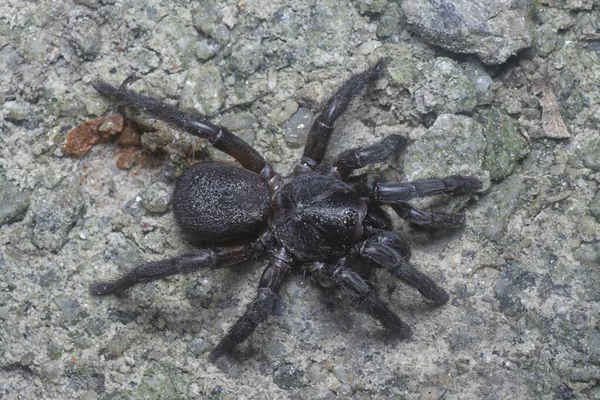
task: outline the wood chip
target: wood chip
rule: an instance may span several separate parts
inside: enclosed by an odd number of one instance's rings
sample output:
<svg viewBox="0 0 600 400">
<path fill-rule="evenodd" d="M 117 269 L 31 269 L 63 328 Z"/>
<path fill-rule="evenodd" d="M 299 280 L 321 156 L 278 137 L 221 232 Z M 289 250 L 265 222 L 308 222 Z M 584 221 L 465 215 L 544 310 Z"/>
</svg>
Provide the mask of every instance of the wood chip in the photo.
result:
<svg viewBox="0 0 600 400">
<path fill-rule="evenodd" d="M 540 104 L 542 108 L 542 126 L 545 137 L 554 138 L 566 138 L 570 137 L 567 127 L 562 118 L 560 111 L 560 106 L 549 82 L 548 67 L 546 63 L 546 70 L 541 83 L 541 92 L 542 96 L 540 100 Z"/>
</svg>

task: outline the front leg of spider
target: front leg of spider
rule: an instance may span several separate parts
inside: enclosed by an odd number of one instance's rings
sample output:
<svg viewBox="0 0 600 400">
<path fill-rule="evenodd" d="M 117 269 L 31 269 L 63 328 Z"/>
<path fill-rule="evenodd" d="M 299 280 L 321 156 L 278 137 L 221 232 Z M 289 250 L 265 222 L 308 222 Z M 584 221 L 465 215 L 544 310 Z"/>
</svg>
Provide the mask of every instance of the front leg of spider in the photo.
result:
<svg viewBox="0 0 600 400">
<path fill-rule="evenodd" d="M 361 261 L 362 268 L 385 269 L 435 304 L 445 304 L 449 297 L 445 291 L 424 274 L 409 264 L 410 252 L 407 243 L 391 231 L 392 227 L 383 205 L 390 205 L 398 215 L 412 223 L 430 227 L 456 227 L 464 225 L 464 216 L 418 210 L 406 202 L 413 198 L 449 193 L 469 193 L 481 189 L 481 183 L 475 178 L 460 175 L 402 183 L 387 183 L 353 173 L 370 164 L 384 162 L 407 146 L 407 140 L 400 135 L 391 135 L 372 145 L 343 152 L 330 164 L 323 163 L 335 122 L 357 96 L 384 74 L 386 61 L 380 60 L 364 72 L 351 76 L 325 104 L 311 127 L 302 157 L 296 165 L 294 178 L 285 184 L 257 150 L 224 128 L 213 124 L 202 115 L 186 112 L 151 97 L 99 81 L 93 84 L 100 94 L 137 108 L 152 117 L 164 121 L 193 135 L 207 140 L 216 148 L 233 157 L 241 166 L 211 162 L 199 163 L 185 171 L 176 183 L 173 199 L 173 212 L 183 232 L 206 245 L 193 252 L 167 259 L 143 264 L 116 278 L 95 283 L 90 286 L 90 294 L 97 296 L 121 293 L 139 284 L 144 284 L 171 276 L 225 267 L 268 256 L 268 262 L 260 279 L 255 297 L 210 354 L 211 360 L 230 353 L 250 336 L 271 313 L 279 291 L 292 272 L 302 270 L 319 281 L 327 281 L 344 292 L 398 338 L 408 339 L 412 330 L 377 294 L 377 290 L 366 280 L 371 271 L 353 272 L 353 261 Z"/>
</svg>

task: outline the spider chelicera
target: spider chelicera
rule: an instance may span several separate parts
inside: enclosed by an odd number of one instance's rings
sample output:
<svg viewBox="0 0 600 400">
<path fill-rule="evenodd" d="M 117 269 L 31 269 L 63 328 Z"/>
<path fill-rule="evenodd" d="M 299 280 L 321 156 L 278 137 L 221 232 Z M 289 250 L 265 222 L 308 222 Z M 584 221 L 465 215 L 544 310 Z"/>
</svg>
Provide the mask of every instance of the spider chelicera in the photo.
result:
<svg viewBox="0 0 600 400">
<path fill-rule="evenodd" d="M 411 223 L 426 227 L 461 227 L 464 223 L 464 215 L 424 211 L 407 204 L 410 199 L 447 193 L 471 193 L 483 187 L 477 178 L 458 175 L 399 183 L 386 183 L 369 174 L 352 174 L 357 170 L 370 164 L 383 162 L 405 147 L 408 141 L 400 135 L 391 135 L 371 146 L 344 151 L 331 162 L 323 162 L 334 123 L 356 96 L 383 74 L 386 60 L 380 60 L 368 70 L 350 77 L 327 102 L 313 123 L 301 158 L 296 166 L 293 179 L 285 185 L 280 177 L 256 150 L 226 129 L 211 123 L 202 115 L 186 112 L 153 98 L 99 81 L 94 84 L 95 89 L 102 95 L 133 106 L 153 117 L 207 140 L 215 147 L 233 157 L 241 166 L 212 162 L 201 163 L 188 168 L 177 181 L 173 197 L 173 208 L 176 219 L 183 230 L 208 246 L 165 260 L 145 263 L 112 280 L 95 283 L 89 288 L 92 295 L 120 294 L 133 286 L 175 275 L 230 266 L 264 256 L 269 260 L 259 281 L 256 297 L 210 354 L 213 359 L 230 352 L 248 337 L 271 313 L 279 290 L 294 270 L 301 269 L 319 285 L 340 287 L 397 338 L 408 339 L 412 330 L 378 297 L 376 289 L 369 283 L 368 276 L 371 268 L 383 268 L 420 292 L 423 297 L 438 305 L 446 304 L 449 295 L 428 277 L 409 264 L 410 250 L 406 242 L 392 231 L 390 219 L 381 206 L 388 205 L 401 217 Z M 352 269 L 357 262 L 367 267 L 360 274 Z"/>
</svg>

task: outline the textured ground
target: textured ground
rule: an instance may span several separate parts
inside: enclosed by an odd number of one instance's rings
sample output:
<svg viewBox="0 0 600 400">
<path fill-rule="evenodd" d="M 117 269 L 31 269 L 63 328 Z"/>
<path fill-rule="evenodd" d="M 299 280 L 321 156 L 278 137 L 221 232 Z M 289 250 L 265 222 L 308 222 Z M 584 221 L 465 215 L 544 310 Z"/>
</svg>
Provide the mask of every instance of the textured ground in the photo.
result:
<svg viewBox="0 0 600 400">
<path fill-rule="evenodd" d="M 600 399 L 600 135 L 599 3 L 590 1 L 536 2 L 530 12 L 533 46 L 501 66 L 485 66 L 474 58 L 435 48 L 409 32 L 397 2 L 335 0 L 208 2 L 189 7 L 188 2 L 130 1 L 25 2 L 8 0 L 0 3 L 0 368 L 0 399 L 354 398 L 445 399 Z M 206 356 L 254 294 L 262 263 L 172 279 L 135 289 L 125 298 L 90 298 L 87 285 L 145 261 L 190 251 L 175 225 L 168 203 L 176 176 L 191 158 L 226 159 L 222 154 L 163 125 L 140 121 L 147 131 L 136 148 L 137 131 L 93 145 L 85 155 L 70 158 L 62 147 L 71 128 L 118 110 L 96 95 L 89 82 L 99 77 L 116 84 L 135 73 L 135 88 L 210 115 L 253 144 L 286 177 L 300 154 L 305 128 L 320 105 L 350 74 L 359 72 L 383 56 L 391 57 L 385 76 L 337 123 L 332 153 L 395 133 L 405 134 L 415 143 L 391 165 L 376 168 L 389 180 L 461 172 L 477 174 L 486 182 L 486 191 L 469 199 L 444 199 L 431 205 L 467 211 L 467 227 L 454 232 L 425 232 L 395 221 L 413 248 L 413 262 L 447 289 L 452 297 L 448 305 L 435 309 L 383 271 L 374 279 L 383 297 L 413 328 L 414 338 L 408 342 L 390 346 L 380 326 L 337 293 L 323 293 L 298 274 L 285 287 L 273 315 L 234 356 L 211 363 Z M 90 134 L 105 137 L 113 128 L 105 121 Z M 70 150 L 84 153 L 79 141 Z"/>
</svg>

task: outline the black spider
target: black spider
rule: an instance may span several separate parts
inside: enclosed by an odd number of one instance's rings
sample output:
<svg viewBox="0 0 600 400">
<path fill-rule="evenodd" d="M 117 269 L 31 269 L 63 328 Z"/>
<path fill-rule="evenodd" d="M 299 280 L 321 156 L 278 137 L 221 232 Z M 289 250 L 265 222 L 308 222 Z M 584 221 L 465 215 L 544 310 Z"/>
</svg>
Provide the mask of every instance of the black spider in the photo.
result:
<svg viewBox="0 0 600 400">
<path fill-rule="evenodd" d="M 381 183 L 374 177 L 365 175 L 351 176 L 354 171 L 367 165 L 384 161 L 406 146 L 408 140 L 398 135 L 392 135 L 371 146 L 344 151 L 330 164 L 322 164 L 335 121 L 365 86 L 377 80 L 383 73 L 385 61 L 381 60 L 365 72 L 350 77 L 328 101 L 312 125 L 302 157 L 296 166 L 294 179 L 284 185 L 280 177 L 257 151 L 224 128 L 214 125 L 201 115 L 186 113 L 175 107 L 124 88 L 117 88 L 101 81 L 93 85 L 100 94 L 134 106 L 150 115 L 207 140 L 214 146 L 237 160 L 242 167 L 212 162 L 201 163 L 190 168 L 178 179 L 173 198 L 173 206 L 176 219 L 184 230 L 204 242 L 217 244 L 169 259 L 143 264 L 114 280 L 92 284 L 89 291 L 94 295 L 118 294 L 136 285 L 175 275 L 230 266 L 265 255 L 269 260 L 260 280 L 255 298 L 211 353 L 213 359 L 231 351 L 248 337 L 271 312 L 279 290 L 294 269 L 300 268 L 322 286 L 337 286 L 366 307 L 367 311 L 399 339 L 411 337 L 411 330 L 378 296 L 368 280 L 368 268 L 361 275 L 350 268 L 358 261 L 370 267 L 383 268 L 418 291 L 427 299 L 440 306 L 448 301 L 448 294 L 428 277 L 409 264 L 410 250 L 405 241 L 391 231 L 391 224 L 381 205 L 390 205 L 397 214 L 411 223 L 427 227 L 461 227 L 464 223 L 464 215 L 428 212 L 414 208 L 407 203 L 410 199 L 446 193 L 468 193 L 482 188 L 481 182 L 475 178 L 459 175 L 400 183 Z"/>
</svg>

